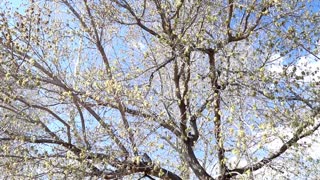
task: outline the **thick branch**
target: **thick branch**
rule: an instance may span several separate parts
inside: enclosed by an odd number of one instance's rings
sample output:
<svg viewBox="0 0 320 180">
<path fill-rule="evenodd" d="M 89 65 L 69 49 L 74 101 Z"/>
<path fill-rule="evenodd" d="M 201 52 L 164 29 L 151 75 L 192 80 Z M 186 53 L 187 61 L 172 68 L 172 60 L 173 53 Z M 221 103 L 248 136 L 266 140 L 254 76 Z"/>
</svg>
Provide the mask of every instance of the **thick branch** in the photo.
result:
<svg viewBox="0 0 320 180">
<path fill-rule="evenodd" d="M 184 158 L 188 163 L 190 167 L 198 178 L 202 180 L 214 180 L 214 178 L 212 178 L 200 164 L 196 156 L 195 155 L 191 145 L 188 143 L 184 143 L 183 148 L 183 156 Z"/>
<path fill-rule="evenodd" d="M 163 168 L 157 167 L 154 165 L 148 165 L 143 162 L 135 163 L 130 162 L 126 162 L 122 167 L 123 168 L 118 169 L 119 173 L 115 172 L 105 173 L 104 179 L 117 179 L 126 176 L 138 173 L 145 173 L 162 179 L 173 180 L 182 180 L 179 176 L 168 170 Z"/>
<path fill-rule="evenodd" d="M 274 153 L 269 156 L 264 158 L 258 162 L 254 164 L 250 165 L 248 165 L 242 168 L 238 168 L 231 170 L 228 171 L 231 172 L 227 174 L 226 177 L 229 178 L 242 174 L 249 170 L 250 171 L 255 171 L 263 167 L 267 164 L 271 162 L 271 161 L 285 153 L 287 150 L 295 144 L 301 139 L 308 136 L 312 135 L 315 131 L 319 129 L 320 125 L 320 123 L 319 123 L 309 130 L 304 133 L 302 133 L 308 126 L 308 124 L 306 123 L 298 128 L 291 139 L 282 145 L 278 151 Z M 318 115 L 320 110 L 319 108 L 319 111 L 315 111 L 313 114 L 314 117 Z"/>
<path fill-rule="evenodd" d="M 233 5 L 234 7 L 233 2 L 233 0 L 228 0 L 229 7 L 228 12 L 228 18 L 226 22 L 227 26 L 227 34 L 229 38 L 232 37 L 231 26 L 231 22 L 233 14 Z"/>
<path fill-rule="evenodd" d="M 220 102 L 221 98 L 220 91 L 221 87 L 218 83 L 219 74 L 216 73 L 215 59 L 214 55 L 215 56 L 214 52 L 209 52 L 208 54 L 209 58 L 210 70 L 210 75 L 212 88 L 214 91 L 215 100 L 213 101 L 214 115 L 214 132 L 217 144 L 218 156 L 219 166 L 221 177 L 220 179 L 225 179 L 225 175 L 227 170 L 225 157 L 224 152 L 225 154 L 224 144 L 222 135 L 221 118 L 221 111 Z"/>
</svg>

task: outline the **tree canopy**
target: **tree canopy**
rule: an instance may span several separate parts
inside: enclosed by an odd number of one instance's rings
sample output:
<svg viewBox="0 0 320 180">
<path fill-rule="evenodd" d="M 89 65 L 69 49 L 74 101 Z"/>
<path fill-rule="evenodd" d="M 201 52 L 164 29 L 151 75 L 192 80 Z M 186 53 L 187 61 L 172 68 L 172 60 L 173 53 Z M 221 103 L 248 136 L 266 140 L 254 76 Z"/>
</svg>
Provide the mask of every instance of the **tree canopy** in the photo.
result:
<svg viewBox="0 0 320 180">
<path fill-rule="evenodd" d="M 320 6 L 316 1 L 296 0 L 119 0 L 32 0 L 20 3 L 5 0 L 0 2 L 0 155 L 1 178 L 43 179 L 122 179 L 211 179 L 296 178 L 319 178 L 320 158 L 314 151 L 320 147 L 318 136 L 320 124 L 320 55 L 319 48 Z"/>
</svg>

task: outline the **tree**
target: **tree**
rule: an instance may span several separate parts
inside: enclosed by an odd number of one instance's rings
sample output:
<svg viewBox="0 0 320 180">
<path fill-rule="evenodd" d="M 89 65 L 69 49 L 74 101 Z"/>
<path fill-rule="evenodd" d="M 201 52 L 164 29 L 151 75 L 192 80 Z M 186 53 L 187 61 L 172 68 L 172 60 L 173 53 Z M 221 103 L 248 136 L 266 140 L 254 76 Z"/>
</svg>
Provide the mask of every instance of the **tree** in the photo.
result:
<svg viewBox="0 0 320 180">
<path fill-rule="evenodd" d="M 319 35 L 319 5 L 315 2 L 292 0 L 267 0 L 245 1 L 223 0 L 212 1 L 204 0 L 107 0 L 83 1 L 61 0 L 33 0 L 16 7 L 8 2 L 2 2 L 0 25 L 1 33 L 0 40 L 0 74 L 1 78 L 0 97 L 1 126 L 0 143 L 2 177 L 43 178 L 91 178 L 114 179 L 120 178 L 201 179 L 223 179 L 260 177 L 264 175 L 282 177 L 320 177 L 313 169 L 319 167 L 319 157 L 314 157 L 308 149 L 317 146 L 316 137 L 319 126 L 320 91 L 318 39 Z"/>
</svg>

